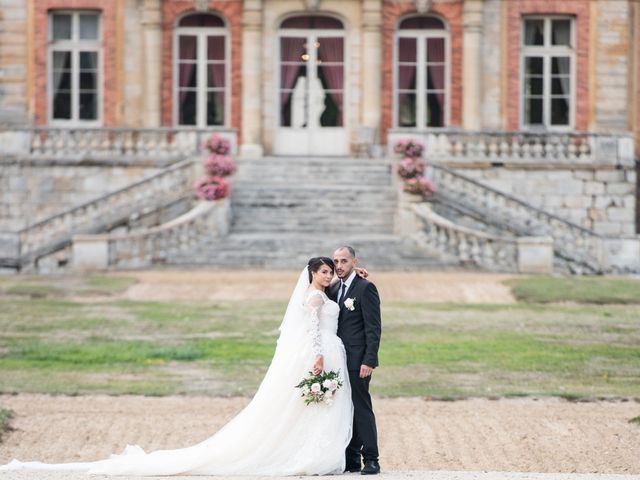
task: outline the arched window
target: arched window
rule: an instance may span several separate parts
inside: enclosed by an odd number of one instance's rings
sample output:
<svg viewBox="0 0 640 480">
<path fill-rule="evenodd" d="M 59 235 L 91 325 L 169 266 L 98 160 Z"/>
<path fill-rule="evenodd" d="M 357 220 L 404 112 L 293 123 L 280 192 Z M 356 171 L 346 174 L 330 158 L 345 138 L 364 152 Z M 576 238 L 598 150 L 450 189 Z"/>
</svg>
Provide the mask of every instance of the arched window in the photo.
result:
<svg viewBox="0 0 640 480">
<path fill-rule="evenodd" d="M 175 31 L 174 96 L 174 116 L 176 124 L 183 126 L 192 126 L 201 128 L 226 125 L 229 92 L 228 83 L 228 52 L 227 30 L 224 20 L 217 15 L 206 13 L 198 13 L 185 16 L 180 19 Z"/>
<path fill-rule="evenodd" d="M 413 128 L 444 127 L 448 120 L 449 98 L 448 61 L 449 39 L 445 23 L 435 16 L 413 16 L 402 20 L 398 26 L 395 43 L 394 94 L 394 126 Z"/>
</svg>

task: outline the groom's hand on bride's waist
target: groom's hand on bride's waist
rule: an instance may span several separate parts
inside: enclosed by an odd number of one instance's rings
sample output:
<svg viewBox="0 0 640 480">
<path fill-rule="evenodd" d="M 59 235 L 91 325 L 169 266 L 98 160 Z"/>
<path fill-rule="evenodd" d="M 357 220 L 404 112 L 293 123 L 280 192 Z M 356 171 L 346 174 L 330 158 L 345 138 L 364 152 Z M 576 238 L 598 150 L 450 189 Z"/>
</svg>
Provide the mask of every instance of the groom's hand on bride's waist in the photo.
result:
<svg viewBox="0 0 640 480">
<path fill-rule="evenodd" d="M 360 369 L 360 378 L 364 378 L 368 377 L 372 374 L 373 370 L 373 368 L 363 364 Z"/>
</svg>

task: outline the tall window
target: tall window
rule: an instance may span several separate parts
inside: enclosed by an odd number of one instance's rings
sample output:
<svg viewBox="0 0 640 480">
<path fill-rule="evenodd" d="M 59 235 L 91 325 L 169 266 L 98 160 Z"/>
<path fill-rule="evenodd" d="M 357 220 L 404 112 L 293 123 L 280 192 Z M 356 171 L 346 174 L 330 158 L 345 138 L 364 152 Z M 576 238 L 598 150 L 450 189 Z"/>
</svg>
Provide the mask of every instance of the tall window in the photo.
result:
<svg viewBox="0 0 640 480">
<path fill-rule="evenodd" d="M 575 61 L 574 20 L 569 17 L 527 17 L 523 20 L 522 73 L 522 124 L 524 128 L 566 129 L 574 126 L 574 99 Z"/>
<path fill-rule="evenodd" d="M 86 11 L 56 11 L 49 15 L 49 39 L 48 76 L 49 118 L 52 123 L 64 123 L 89 125 L 99 123 L 101 114 L 100 23 L 100 16 L 98 12 Z"/>
<path fill-rule="evenodd" d="M 175 117 L 178 125 L 204 128 L 208 126 L 222 126 L 226 124 L 228 74 L 227 67 L 227 46 L 226 29 L 223 19 L 213 14 L 191 14 L 181 19 L 176 30 L 176 56 L 174 81 L 175 89 L 174 95 Z"/>
<path fill-rule="evenodd" d="M 419 16 L 403 19 L 398 27 L 395 46 L 394 105 L 394 122 L 397 127 L 425 128 L 430 127 L 444 127 L 448 120 L 448 34 L 443 20 L 430 16 Z"/>
</svg>

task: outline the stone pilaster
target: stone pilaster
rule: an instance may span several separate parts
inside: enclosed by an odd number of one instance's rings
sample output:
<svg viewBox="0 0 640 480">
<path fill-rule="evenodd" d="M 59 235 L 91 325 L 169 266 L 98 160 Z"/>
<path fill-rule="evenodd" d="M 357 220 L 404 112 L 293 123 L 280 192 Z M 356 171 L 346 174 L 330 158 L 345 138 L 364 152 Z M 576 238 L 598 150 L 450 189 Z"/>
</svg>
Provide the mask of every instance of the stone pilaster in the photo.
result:
<svg viewBox="0 0 640 480">
<path fill-rule="evenodd" d="M 262 135 L 262 60 L 261 49 L 262 45 L 263 7 L 263 0 L 244 0 L 243 27 L 242 75 L 243 79 L 242 104 L 242 138 L 240 148 L 240 157 L 257 158 L 263 156 Z"/>
<path fill-rule="evenodd" d="M 363 29 L 362 34 L 362 60 L 361 83 L 362 87 L 361 118 L 362 126 L 379 128 L 381 115 L 382 55 L 382 0 L 364 0 L 362 6 Z"/>
<path fill-rule="evenodd" d="M 161 126 L 161 95 L 162 59 L 161 55 L 162 51 L 161 5 L 159 0 L 144 0 L 142 7 L 142 24 L 144 39 L 144 77 L 143 81 L 144 87 L 144 112 L 142 116 L 142 122 L 143 126 L 152 128 Z"/>
<path fill-rule="evenodd" d="M 482 49 L 483 39 L 482 35 L 483 13 L 483 0 L 468 0 L 464 1 L 463 20 L 463 78 L 462 82 L 463 88 L 463 127 L 468 130 L 479 130 L 481 126 L 480 108 L 482 96 Z"/>
</svg>

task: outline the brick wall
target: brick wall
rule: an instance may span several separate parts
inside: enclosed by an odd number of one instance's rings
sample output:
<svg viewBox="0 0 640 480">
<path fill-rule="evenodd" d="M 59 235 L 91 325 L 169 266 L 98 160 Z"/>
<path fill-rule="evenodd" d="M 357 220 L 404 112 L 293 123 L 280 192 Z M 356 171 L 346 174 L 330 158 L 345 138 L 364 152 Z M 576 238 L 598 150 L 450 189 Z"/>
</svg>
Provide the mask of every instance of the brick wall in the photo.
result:
<svg viewBox="0 0 640 480">
<path fill-rule="evenodd" d="M 102 109 L 102 125 L 107 126 L 115 126 L 116 98 L 116 19 L 115 8 L 116 0 L 38 0 L 35 4 L 34 20 L 35 26 L 35 67 L 34 71 L 35 91 L 35 123 L 39 125 L 46 125 L 48 121 L 47 74 L 48 48 L 48 15 L 50 11 L 58 9 L 71 10 L 89 9 L 101 11 L 102 39 L 103 44 L 102 55 L 103 76 L 102 81 L 103 86 Z"/>
<path fill-rule="evenodd" d="M 590 26 L 589 19 L 590 13 L 589 0 L 520 0 L 516 2 L 508 2 L 507 35 L 508 39 L 507 52 L 508 77 L 507 86 L 507 130 L 518 130 L 520 125 L 519 119 L 520 113 L 520 70 L 521 20 L 523 15 L 534 14 L 561 14 L 575 16 L 576 46 L 576 52 L 575 130 L 584 131 L 588 129 L 589 121 L 589 44 Z"/>
<path fill-rule="evenodd" d="M 431 12 L 441 17 L 447 22 L 450 38 L 450 48 L 448 59 L 451 66 L 449 110 L 449 125 L 460 126 L 462 122 L 462 32 L 463 1 L 457 1 L 452 3 L 434 3 Z M 393 0 L 384 0 L 383 9 L 382 95 L 381 104 L 381 119 L 382 141 L 386 143 L 386 131 L 393 126 L 393 56 L 394 34 L 400 18 L 406 15 L 416 12 L 414 3 L 399 3 Z"/>
<path fill-rule="evenodd" d="M 231 43 L 230 47 L 231 65 L 230 84 L 227 88 L 230 95 L 230 117 L 227 121 L 228 126 L 237 130 L 238 138 L 238 144 L 242 142 L 241 132 L 242 64 L 242 18 L 243 4 L 242 0 L 233 0 L 229 1 L 210 1 L 208 10 L 221 16 L 227 21 L 230 30 L 228 38 Z M 162 59 L 162 122 L 165 127 L 174 125 L 173 112 L 173 33 L 178 17 L 188 12 L 194 11 L 193 0 L 175 0 L 171 2 L 163 2 L 162 11 L 163 44 Z"/>
</svg>

